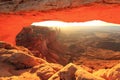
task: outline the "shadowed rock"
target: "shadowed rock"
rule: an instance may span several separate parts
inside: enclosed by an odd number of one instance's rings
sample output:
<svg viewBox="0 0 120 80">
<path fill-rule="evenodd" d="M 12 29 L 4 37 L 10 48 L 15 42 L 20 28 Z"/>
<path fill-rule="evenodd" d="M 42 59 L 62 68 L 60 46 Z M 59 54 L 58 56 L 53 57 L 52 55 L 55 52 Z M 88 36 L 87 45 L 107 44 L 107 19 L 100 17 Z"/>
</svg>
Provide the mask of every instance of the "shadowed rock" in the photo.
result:
<svg viewBox="0 0 120 80">
<path fill-rule="evenodd" d="M 0 42 L 0 59 L 1 57 L 0 61 L 1 61 L 5 62 L 3 61 L 8 62 L 12 64 L 15 66 L 16 66 L 17 70 L 19 67 L 19 69 L 32 67 L 42 63 L 43 63 L 47 62 L 39 58 L 33 56 L 31 52 L 27 49 L 23 47 L 17 47 L 4 42 Z"/>
<path fill-rule="evenodd" d="M 59 31 L 55 30 L 52 29 L 47 27 L 42 27 L 33 26 L 29 27 L 23 28 L 21 32 L 17 35 L 16 39 L 16 43 L 17 45 L 26 47 L 36 56 L 44 59 L 48 61 L 49 62 L 59 63 L 65 65 L 68 61 L 68 59 L 66 55 L 67 51 L 66 52 L 66 47 L 59 43 L 57 39 L 57 38 Z"/>
<path fill-rule="evenodd" d="M 43 11 L 54 9 L 58 9 L 71 7 L 75 7 L 87 4 L 89 4 L 97 2 L 111 3 L 115 3 L 119 4 L 120 2 L 119 0 L 58 0 L 60 1 L 56 0 L 0 0 L 0 12 L 4 12 L 19 11 L 28 11 L 32 10 Z"/>
</svg>

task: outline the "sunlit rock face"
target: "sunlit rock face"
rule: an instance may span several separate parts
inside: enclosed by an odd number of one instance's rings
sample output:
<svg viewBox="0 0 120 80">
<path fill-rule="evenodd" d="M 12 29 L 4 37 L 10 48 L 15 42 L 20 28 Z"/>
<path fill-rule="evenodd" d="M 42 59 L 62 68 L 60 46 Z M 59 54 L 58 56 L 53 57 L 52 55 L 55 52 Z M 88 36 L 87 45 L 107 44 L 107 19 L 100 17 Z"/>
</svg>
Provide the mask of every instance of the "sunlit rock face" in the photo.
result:
<svg viewBox="0 0 120 80">
<path fill-rule="evenodd" d="M 93 57 L 93 58 L 106 59 L 119 59 L 120 52 L 120 24 L 118 24 L 110 23 L 98 20 L 92 20 L 94 21 L 80 22 L 69 22 L 53 21 L 49 21 L 37 22 L 30 24 L 36 26 L 41 26 L 48 27 L 54 30 L 58 30 L 59 32 L 58 36 L 58 40 L 67 47 L 67 49 L 70 53 L 74 53 L 73 57 L 74 56 L 87 55 Z M 98 55 L 100 56 L 97 56 Z M 73 58 L 72 59 L 73 61 Z"/>
<path fill-rule="evenodd" d="M 49 78 L 59 70 L 63 67 L 59 64 L 49 63 L 46 61 L 40 58 L 34 56 L 31 51 L 30 51 L 26 48 L 18 46 L 14 46 L 11 44 L 4 42 L 0 41 L 0 80 L 48 80 L 48 78 Z"/>
</svg>

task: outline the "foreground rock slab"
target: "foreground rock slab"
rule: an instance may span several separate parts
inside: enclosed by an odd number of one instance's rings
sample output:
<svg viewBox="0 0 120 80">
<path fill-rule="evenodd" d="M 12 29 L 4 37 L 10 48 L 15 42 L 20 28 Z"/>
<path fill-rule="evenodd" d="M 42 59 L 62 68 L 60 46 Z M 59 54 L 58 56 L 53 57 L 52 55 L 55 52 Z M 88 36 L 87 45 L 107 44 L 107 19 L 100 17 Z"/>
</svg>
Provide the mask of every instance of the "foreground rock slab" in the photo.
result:
<svg viewBox="0 0 120 80">
<path fill-rule="evenodd" d="M 88 72 L 84 69 L 83 68 L 72 63 L 71 63 L 67 65 L 55 74 L 50 78 L 47 80 L 106 80 L 100 77 L 98 77 L 94 75 L 93 74 Z"/>
<path fill-rule="evenodd" d="M 120 78 L 120 63 L 111 68 L 107 69 L 101 69 L 97 71 L 93 71 L 89 70 L 90 69 L 86 67 L 81 65 L 76 65 L 72 63 L 70 63 L 63 67 L 62 65 L 53 63 L 49 63 L 46 61 L 40 58 L 34 56 L 27 48 L 16 46 L 14 46 L 5 42 L 0 42 L 0 80 L 119 80 Z"/>
<path fill-rule="evenodd" d="M 26 48 L 18 46 L 14 46 L 8 43 L 0 41 L 0 80 L 46 80 L 59 70 L 62 68 L 62 65 L 59 64 L 49 63 L 46 61 L 40 58 L 36 57 Z"/>
</svg>

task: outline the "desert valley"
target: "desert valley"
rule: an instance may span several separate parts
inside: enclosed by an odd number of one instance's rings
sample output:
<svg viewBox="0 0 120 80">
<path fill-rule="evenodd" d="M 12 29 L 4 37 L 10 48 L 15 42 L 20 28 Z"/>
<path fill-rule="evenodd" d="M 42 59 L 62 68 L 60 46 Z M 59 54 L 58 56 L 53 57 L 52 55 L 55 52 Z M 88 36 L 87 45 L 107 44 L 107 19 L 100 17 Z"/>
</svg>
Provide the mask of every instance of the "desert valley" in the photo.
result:
<svg viewBox="0 0 120 80">
<path fill-rule="evenodd" d="M 120 1 L 118 0 L 59 0 L 61 1 L 54 0 L 0 0 L 0 80 L 120 80 L 120 15 L 119 17 L 120 11 Z"/>
</svg>

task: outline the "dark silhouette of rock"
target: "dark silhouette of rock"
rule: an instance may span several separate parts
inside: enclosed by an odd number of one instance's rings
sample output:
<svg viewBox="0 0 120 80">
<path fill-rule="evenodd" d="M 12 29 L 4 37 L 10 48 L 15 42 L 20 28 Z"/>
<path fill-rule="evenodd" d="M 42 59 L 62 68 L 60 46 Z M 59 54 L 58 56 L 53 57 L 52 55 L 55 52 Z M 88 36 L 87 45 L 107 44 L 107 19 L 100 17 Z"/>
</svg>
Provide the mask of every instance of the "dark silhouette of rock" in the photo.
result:
<svg viewBox="0 0 120 80">
<path fill-rule="evenodd" d="M 66 47 L 59 43 L 57 39 L 58 33 L 60 33 L 56 30 L 51 29 L 51 28 L 46 27 L 42 27 L 30 26 L 32 27 L 27 27 L 23 28 L 21 32 L 17 35 L 16 39 L 16 43 L 17 45 L 26 47 L 36 56 L 44 59 L 48 61 L 49 62 L 59 63 L 65 65 L 68 61 L 68 59 L 66 55 L 67 51 L 66 52 Z"/>
</svg>

